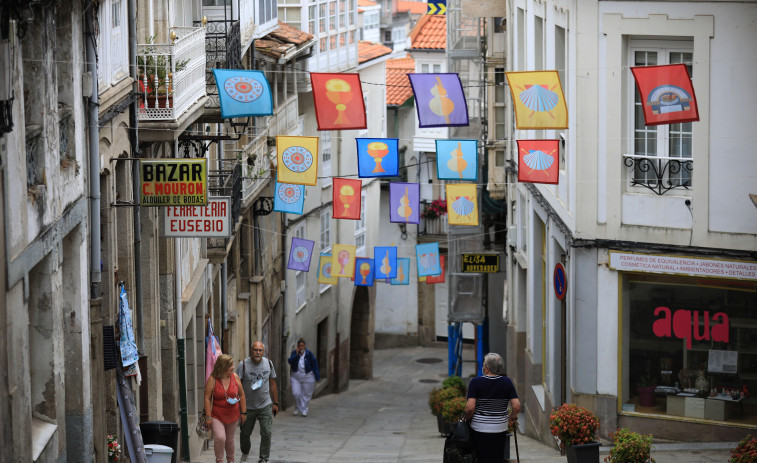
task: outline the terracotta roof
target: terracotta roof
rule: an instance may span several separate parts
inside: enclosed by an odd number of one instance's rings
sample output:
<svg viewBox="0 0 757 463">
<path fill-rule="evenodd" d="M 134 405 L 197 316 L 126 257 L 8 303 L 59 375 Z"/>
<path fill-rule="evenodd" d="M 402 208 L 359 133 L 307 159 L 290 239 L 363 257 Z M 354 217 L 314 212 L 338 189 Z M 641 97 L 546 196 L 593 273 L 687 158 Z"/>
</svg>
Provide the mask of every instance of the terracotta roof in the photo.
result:
<svg viewBox="0 0 757 463">
<path fill-rule="evenodd" d="M 400 12 L 408 12 L 415 15 L 425 15 L 428 10 L 428 3 L 419 1 L 401 0 L 397 0 L 397 10 Z"/>
<path fill-rule="evenodd" d="M 263 54 L 276 59 L 280 58 L 301 45 L 313 39 L 312 35 L 286 23 L 279 21 L 278 28 L 267 35 L 255 41 L 255 49 Z"/>
<path fill-rule="evenodd" d="M 410 34 L 411 40 L 411 49 L 437 49 L 442 50 L 446 49 L 447 43 L 446 16 L 442 15 L 424 15 L 418 21 Z"/>
<path fill-rule="evenodd" d="M 359 7 L 366 7 L 375 6 L 378 4 L 377 3 L 370 0 L 358 0 L 357 4 L 358 4 Z"/>
<path fill-rule="evenodd" d="M 388 59 L 386 62 L 386 97 L 387 105 L 401 105 L 414 95 L 407 74 L 415 72 L 415 60 L 411 57 Z"/>
<path fill-rule="evenodd" d="M 358 45 L 358 52 L 359 64 L 363 63 L 382 56 L 392 53 L 392 49 L 381 44 L 365 41 L 360 41 Z"/>
</svg>

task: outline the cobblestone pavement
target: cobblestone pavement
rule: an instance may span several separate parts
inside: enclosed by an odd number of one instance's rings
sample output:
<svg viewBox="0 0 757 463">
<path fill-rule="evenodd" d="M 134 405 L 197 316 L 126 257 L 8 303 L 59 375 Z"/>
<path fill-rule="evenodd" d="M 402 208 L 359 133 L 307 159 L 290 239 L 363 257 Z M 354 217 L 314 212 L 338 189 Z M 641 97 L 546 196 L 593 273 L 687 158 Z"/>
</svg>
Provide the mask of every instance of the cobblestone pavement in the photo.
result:
<svg viewBox="0 0 757 463">
<path fill-rule="evenodd" d="M 370 380 L 351 380 L 347 392 L 322 396 L 311 401 L 309 415 L 305 417 L 292 415 L 293 408 L 281 412 L 274 421 L 271 455 L 271 463 L 339 463 L 343 462 L 384 463 L 441 463 L 444 441 L 438 432 L 436 418 L 430 414 L 427 404 L 428 392 L 445 378 L 447 373 L 447 346 L 440 343 L 438 347 L 414 347 L 379 350 L 374 352 L 374 377 Z M 652 455 L 658 463 L 670 463 L 727 462 L 734 444 L 665 444 Z M 568 461 L 558 451 L 524 435 L 519 435 L 517 439 L 521 463 L 564 463 Z M 191 458 L 194 463 L 211 463 L 215 461 L 212 447 Z M 249 462 L 256 463 L 259 440 L 259 433 L 256 426 Z M 515 446 L 511 438 L 511 458 L 515 461 Z M 236 443 L 237 448 L 236 461 L 240 459 L 238 433 Z M 609 448 L 602 448 L 601 459 L 609 453 Z"/>
</svg>

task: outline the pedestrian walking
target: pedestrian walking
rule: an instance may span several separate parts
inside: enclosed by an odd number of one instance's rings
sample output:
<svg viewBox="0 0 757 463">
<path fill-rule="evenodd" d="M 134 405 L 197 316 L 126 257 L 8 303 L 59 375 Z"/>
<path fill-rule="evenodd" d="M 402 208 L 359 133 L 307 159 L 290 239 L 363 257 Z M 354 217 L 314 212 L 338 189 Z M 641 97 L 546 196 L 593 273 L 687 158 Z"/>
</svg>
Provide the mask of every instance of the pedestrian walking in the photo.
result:
<svg viewBox="0 0 757 463">
<path fill-rule="evenodd" d="M 251 446 L 250 437 L 254 429 L 256 420 L 260 423 L 260 434 L 259 463 L 268 462 L 270 456 L 271 440 L 273 419 L 278 412 L 278 389 L 275 381 L 276 373 L 271 361 L 264 356 L 265 350 L 263 342 L 257 341 L 251 345 L 251 355 L 242 361 L 237 368 L 236 372 L 240 377 L 247 400 L 247 406 L 246 411 L 247 419 L 242 425 L 240 431 L 240 446 L 242 454 L 241 462 L 247 462 Z"/>
<path fill-rule="evenodd" d="M 301 337 L 297 343 L 297 348 L 291 354 L 288 361 L 291 367 L 291 387 L 292 393 L 295 399 L 295 406 L 294 415 L 300 414 L 305 418 L 308 414 L 308 405 L 312 397 L 315 387 L 315 383 L 320 380 L 320 374 L 317 360 L 314 354 L 306 348 L 305 340 Z"/>
<path fill-rule="evenodd" d="M 517 416 L 522 408 L 512 381 L 504 373 L 504 360 L 499 354 L 490 353 L 485 356 L 482 369 L 483 375 L 475 378 L 470 381 L 465 409 L 465 419 L 470 420 L 471 430 L 471 437 L 478 455 L 479 463 L 500 463 L 504 460 L 505 452 L 506 435 L 510 421 L 517 422 Z M 509 414 L 508 407 L 512 410 Z"/>
<path fill-rule="evenodd" d="M 223 463 L 224 451 L 225 449 L 227 462 L 233 463 L 235 456 L 234 434 L 239 421 L 244 425 L 247 413 L 239 411 L 246 409 L 246 397 L 239 377 L 234 371 L 233 359 L 230 355 L 222 354 L 217 359 L 211 375 L 206 382 L 204 393 L 204 405 L 207 412 L 206 420 L 213 432 L 215 459 L 217 463 Z"/>
</svg>

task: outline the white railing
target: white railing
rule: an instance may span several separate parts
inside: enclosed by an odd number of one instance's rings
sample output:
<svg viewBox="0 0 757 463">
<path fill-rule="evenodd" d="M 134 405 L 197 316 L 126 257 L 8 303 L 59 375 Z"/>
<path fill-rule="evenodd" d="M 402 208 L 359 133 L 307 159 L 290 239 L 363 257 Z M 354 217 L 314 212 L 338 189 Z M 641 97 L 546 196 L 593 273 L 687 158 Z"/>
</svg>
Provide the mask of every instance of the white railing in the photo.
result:
<svg viewBox="0 0 757 463">
<path fill-rule="evenodd" d="M 271 155 L 269 152 L 267 141 L 269 130 L 263 130 L 263 132 L 255 137 L 246 145 L 241 150 L 241 160 L 243 168 L 242 196 L 244 206 L 258 194 L 270 177 L 270 169 Z M 247 162 L 248 158 L 253 160 L 251 165 Z"/>
<path fill-rule="evenodd" d="M 171 44 L 139 44 L 137 50 L 138 68 L 140 83 L 140 104 L 139 119 L 145 121 L 156 120 L 176 120 L 195 103 L 206 95 L 205 77 L 205 28 L 174 27 L 170 30 L 176 34 L 176 41 Z"/>
<path fill-rule="evenodd" d="M 298 98 L 296 94 L 291 96 L 282 104 L 280 104 L 275 108 L 274 113 L 269 122 L 269 126 L 272 134 L 279 135 L 293 135 L 297 128 L 299 119 L 298 108 Z"/>
</svg>

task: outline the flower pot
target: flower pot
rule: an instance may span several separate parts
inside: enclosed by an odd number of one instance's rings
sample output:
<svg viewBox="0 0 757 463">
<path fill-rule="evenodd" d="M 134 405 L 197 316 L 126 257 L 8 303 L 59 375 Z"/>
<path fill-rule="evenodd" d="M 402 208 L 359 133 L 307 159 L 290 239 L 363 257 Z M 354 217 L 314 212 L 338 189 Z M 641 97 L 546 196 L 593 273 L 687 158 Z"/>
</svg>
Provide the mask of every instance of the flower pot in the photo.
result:
<svg viewBox="0 0 757 463">
<path fill-rule="evenodd" d="M 600 442 L 592 442 L 587 444 L 566 446 L 566 454 L 568 463 L 599 463 L 599 452 Z"/>
<path fill-rule="evenodd" d="M 436 415 L 438 428 L 439 433 L 444 436 L 449 436 L 453 431 L 455 422 L 449 422 L 445 421 L 443 417 L 439 415 Z"/>
<path fill-rule="evenodd" d="M 173 108 L 173 96 L 171 95 L 160 94 L 157 96 L 148 94 L 142 98 L 142 102 L 145 108 Z"/>
<path fill-rule="evenodd" d="M 655 386 L 648 386 L 646 387 L 641 387 L 637 388 L 637 392 L 639 396 L 639 402 L 641 406 L 648 407 L 653 407 L 656 403 Z"/>
</svg>

